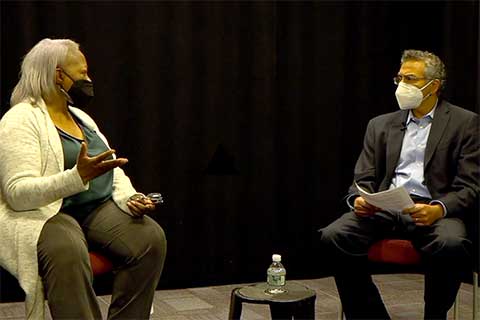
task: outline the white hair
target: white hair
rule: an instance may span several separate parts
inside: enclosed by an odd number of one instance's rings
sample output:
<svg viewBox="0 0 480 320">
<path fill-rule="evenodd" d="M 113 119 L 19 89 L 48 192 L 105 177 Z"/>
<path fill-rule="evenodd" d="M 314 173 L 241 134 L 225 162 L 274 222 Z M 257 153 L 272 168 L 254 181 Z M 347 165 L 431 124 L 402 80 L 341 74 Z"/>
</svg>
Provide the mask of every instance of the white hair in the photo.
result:
<svg viewBox="0 0 480 320">
<path fill-rule="evenodd" d="M 56 76 L 56 68 L 59 66 L 64 66 L 66 62 L 68 53 L 79 50 L 79 44 L 69 39 L 49 39 L 47 38 L 40 41 L 27 53 L 22 62 L 20 74 L 20 79 L 13 91 L 10 101 L 11 107 L 21 102 L 28 102 L 33 103 L 45 97 L 48 97 L 57 90 L 55 78 Z"/>
</svg>

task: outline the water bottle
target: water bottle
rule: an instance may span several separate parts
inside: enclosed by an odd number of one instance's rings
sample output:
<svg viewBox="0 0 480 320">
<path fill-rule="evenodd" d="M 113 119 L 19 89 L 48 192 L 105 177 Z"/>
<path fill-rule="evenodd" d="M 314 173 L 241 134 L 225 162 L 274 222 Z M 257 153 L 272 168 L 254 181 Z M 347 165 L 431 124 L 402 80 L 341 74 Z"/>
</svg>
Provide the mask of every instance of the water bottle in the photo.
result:
<svg viewBox="0 0 480 320">
<path fill-rule="evenodd" d="M 274 294 L 282 293 L 286 291 L 285 287 L 286 277 L 286 270 L 281 262 L 281 255 L 277 254 L 272 254 L 272 262 L 267 271 L 267 285 L 268 283 L 267 293 Z"/>
</svg>

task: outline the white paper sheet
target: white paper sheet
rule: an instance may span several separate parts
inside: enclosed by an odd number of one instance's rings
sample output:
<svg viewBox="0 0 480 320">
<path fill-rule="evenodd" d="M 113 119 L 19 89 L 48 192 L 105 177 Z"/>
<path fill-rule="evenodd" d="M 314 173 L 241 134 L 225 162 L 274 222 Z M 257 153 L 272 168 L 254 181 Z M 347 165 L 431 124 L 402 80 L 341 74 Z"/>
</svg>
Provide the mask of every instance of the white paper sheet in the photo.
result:
<svg viewBox="0 0 480 320">
<path fill-rule="evenodd" d="M 409 208 L 414 206 L 414 202 L 409 195 L 406 189 L 402 186 L 391 189 L 376 193 L 370 193 L 362 189 L 355 181 L 355 185 L 358 190 L 360 195 L 369 203 L 377 207 L 387 211 L 396 212 L 400 212 L 404 209 Z"/>
</svg>

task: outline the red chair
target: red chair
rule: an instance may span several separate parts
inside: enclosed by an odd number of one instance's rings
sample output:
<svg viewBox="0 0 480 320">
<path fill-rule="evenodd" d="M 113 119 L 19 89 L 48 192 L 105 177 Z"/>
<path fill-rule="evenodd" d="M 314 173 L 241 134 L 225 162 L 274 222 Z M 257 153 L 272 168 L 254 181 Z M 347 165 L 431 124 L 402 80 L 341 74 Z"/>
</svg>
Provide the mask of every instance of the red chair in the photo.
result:
<svg viewBox="0 0 480 320">
<path fill-rule="evenodd" d="M 413 266 L 419 266 L 421 262 L 421 257 L 419 252 L 417 251 L 409 240 L 395 239 L 383 239 L 373 244 L 368 251 L 368 260 L 372 262 L 396 265 Z M 473 271 L 473 320 L 478 320 L 478 273 Z M 454 306 L 454 319 L 459 319 L 458 314 L 459 296 L 458 294 Z M 339 319 L 343 319 L 343 309 L 340 303 Z"/>
<path fill-rule="evenodd" d="M 385 239 L 377 242 L 372 245 L 369 250 L 368 255 L 368 260 L 373 262 L 384 263 L 396 264 L 403 265 L 419 265 L 421 262 L 421 257 L 418 251 L 414 248 L 410 240 L 392 239 Z"/>
<path fill-rule="evenodd" d="M 112 263 L 109 259 L 102 255 L 97 252 L 91 251 L 89 253 L 92 270 L 94 276 L 96 276 L 104 274 L 112 271 L 113 267 Z"/>
</svg>

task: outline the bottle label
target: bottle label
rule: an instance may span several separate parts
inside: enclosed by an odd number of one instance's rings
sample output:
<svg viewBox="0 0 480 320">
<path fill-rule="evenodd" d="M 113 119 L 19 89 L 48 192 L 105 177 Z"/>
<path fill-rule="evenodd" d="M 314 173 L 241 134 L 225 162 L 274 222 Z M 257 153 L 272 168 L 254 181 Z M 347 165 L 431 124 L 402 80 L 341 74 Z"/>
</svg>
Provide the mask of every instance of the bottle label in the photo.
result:
<svg viewBox="0 0 480 320">
<path fill-rule="evenodd" d="M 267 283 L 270 285 L 277 286 L 284 286 L 285 284 L 285 275 L 268 275 Z"/>
</svg>

